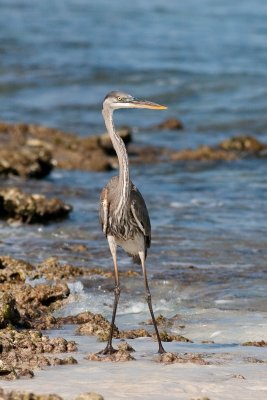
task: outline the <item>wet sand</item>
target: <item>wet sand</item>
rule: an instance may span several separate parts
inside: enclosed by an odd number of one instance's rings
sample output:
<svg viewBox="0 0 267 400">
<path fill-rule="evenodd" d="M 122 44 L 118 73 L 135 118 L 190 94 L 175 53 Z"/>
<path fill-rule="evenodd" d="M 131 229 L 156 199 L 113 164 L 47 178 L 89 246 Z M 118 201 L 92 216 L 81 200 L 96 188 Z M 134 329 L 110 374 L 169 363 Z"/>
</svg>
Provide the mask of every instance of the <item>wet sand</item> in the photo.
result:
<svg viewBox="0 0 267 400">
<path fill-rule="evenodd" d="M 237 345 L 203 345 L 199 344 L 171 343 L 165 345 L 168 350 L 180 354 L 196 354 L 203 353 L 210 364 L 202 365 L 191 363 L 160 364 L 155 361 L 155 342 L 146 339 L 128 340 L 135 349 L 135 361 L 113 363 L 89 361 L 85 358 L 89 351 L 100 351 L 104 345 L 91 337 L 75 337 L 79 350 L 75 354 L 78 364 L 70 366 L 50 367 L 46 370 L 38 371 L 34 379 L 0 383 L 3 388 L 10 389 L 28 390 L 41 393 L 48 393 L 55 392 L 65 399 L 74 399 L 78 394 L 89 391 L 100 393 L 107 399 L 123 399 L 127 396 L 132 399 L 199 399 L 205 398 L 222 400 L 241 398 L 245 400 L 251 400 L 256 392 L 258 399 L 265 400 L 267 391 L 266 378 L 267 348 L 262 349 L 250 347 L 245 348 Z M 71 333 L 59 331 L 60 335 L 64 335 L 69 340 L 74 337 Z M 49 332 L 52 336 L 55 332 Z"/>
<path fill-rule="evenodd" d="M 79 303 L 79 296 L 74 297 L 64 284 L 73 285 L 77 279 L 95 279 L 97 275 L 106 281 L 112 281 L 112 274 L 104 271 L 61 264 L 55 259 L 48 259 L 38 266 L 6 257 L 1 258 L 1 274 L 2 288 L 14 301 L 3 299 L 10 309 L 2 319 L 1 341 L 2 347 L 1 387 L 6 390 L 23 390 L 41 394 L 56 393 L 64 399 L 73 399 L 81 393 L 90 391 L 100 393 L 107 399 L 124 399 L 126 393 L 132 399 L 144 398 L 149 399 L 203 399 L 233 399 L 237 396 L 250 400 L 256 390 L 258 399 L 265 399 L 267 391 L 265 380 L 267 360 L 267 342 L 257 339 L 267 337 L 266 313 L 258 314 L 230 311 L 219 317 L 217 311 L 213 314 L 203 310 L 202 315 L 188 316 L 184 327 L 180 316 L 158 317 L 159 327 L 167 354 L 163 356 L 156 355 L 157 345 L 151 334 L 151 321 L 144 321 L 139 329 L 129 331 L 120 328 L 131 324 L 128 316 L 118 315 L 117 323 L 121 330 L 115 330 L 115 344 L 121 351 L 114 357 L 100 357 L 96 355 L 103 347 L 109 331 L 109 322 L 100 314 L 82 312 L 76 316 L 71 312 L 72 306 Z M 138 274 L 127 271 L 121 274 L 121 278 L 135 281 L 140 278 Z M 12 337 L 19 335 L 16 346 L 10 347 Z M 16 358 L 16 366 L 8 355 L 10 351 Z M 177 334 L 177 327 L 186 334 L 189 338 Z M 6 334 L 9 343 L 8 348 L 3 339 Z M 8 368 L 8 361 L 14 366 L 14 370 Z M 40 283 L 40 279 L 46 279 L 47 283 Z M 134 350 L 128 349 L 125 340 Z M 69 311 L 71 315 L 63 317 Z M 244 337 L 248 340 L 240 342 Z M 242 332 L 237 329 L 243 327 Z M 61 356 L 67 352 L 68 356 Z"/>
</svg>

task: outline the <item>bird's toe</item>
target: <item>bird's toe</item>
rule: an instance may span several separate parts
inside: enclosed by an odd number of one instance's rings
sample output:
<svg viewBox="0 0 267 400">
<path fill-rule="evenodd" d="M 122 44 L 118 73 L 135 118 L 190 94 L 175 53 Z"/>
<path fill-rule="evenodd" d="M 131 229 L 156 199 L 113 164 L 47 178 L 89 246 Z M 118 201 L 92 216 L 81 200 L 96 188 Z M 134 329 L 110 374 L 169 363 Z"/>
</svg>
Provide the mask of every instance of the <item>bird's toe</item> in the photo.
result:
<svg viewBox="0 0 267 400">
<path fill-rule="evenodd" d="M 96 354 L 103 355 L 111 355 L 118 352 L 118 350 L 113 348 L 112 346 L 107 346 L 102 350 L 100 351 Z"/>
</svg>

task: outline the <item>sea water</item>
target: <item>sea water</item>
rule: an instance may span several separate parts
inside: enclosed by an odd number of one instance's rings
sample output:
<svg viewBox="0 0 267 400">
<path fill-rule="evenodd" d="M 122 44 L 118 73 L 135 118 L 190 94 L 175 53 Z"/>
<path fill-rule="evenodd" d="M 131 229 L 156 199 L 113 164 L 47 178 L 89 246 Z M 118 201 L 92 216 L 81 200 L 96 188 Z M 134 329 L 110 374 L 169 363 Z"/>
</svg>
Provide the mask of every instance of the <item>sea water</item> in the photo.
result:
<svg viewBox="0 0 267 400">
<path fill-rule="evenodd" d="M 234 135 L 249 134 L 266 143 L 267 45 L 267 3 L 262 0 L 237 2 L 227 1 L 151 1 L 143 2 L 64 0 L 42 2 L 3 0 L 0 4 L 0 119 L 12 122 L 31 122 L 55 127 L 84 136 L 104 132 L 101 110 L 101 102 L 108 91 L 118 89 L 168 105 L 168 111 L 159 113 L 146 110 L 115 112 L 116 125 L 127 124 L 134 128 L 133 139 L 136 143 L 163 146 L 174 149 L 194 148 L 201 144 L 215 145 L 220 141 Z M 171 318 L 176 316 L 172 332 L 185 335 L 195 343 L 166 343 L 167 350 L 181 352 L 211 353 L 222 361 L 211 366 L 198 366 L 190 364 L 163 366 L 152 361 L 157 345 L 150 339 L 137 339 L 134 343 L 137 361 L 126 364 L 95 363 L 84 360 L 85 353 L 99 350 L 102 345 L 93 338 L 75 336 L 73 327 L 67 327 L 62 331 L 49 333 L 77 340 L 79 344 L 78 365 L 52 368 L 37 372 L 34 380 L 0 383 L 2 387 L 32 389 L 41 392 L 57 392 L 69 399 L 83 391 L 99 391 L 107 399 L 138 398 L 187 399 L 209 396 L 213 399 L 252 398 L 256 392 L 258 399 L 266 399 L 266 350 L 240 346 L 244 341 L 267 339 L 267 296 L 266 292 L 267 236 L 267 165 L 265 159 L 245 159 L 230 162 L 164 162 L 157 164 L 131 165 L 131 176 L 146 200 L 152 224 L 152 245 L 148 255 L 147 265 L 155 313 Z M 2 186 L 18 186 L 25 190 L 59 197 L 73 205 L 73 211 L 67 220 L 46 225 L 18 226 L 0 222 L 0 253 L 38 263 L 50 256 L 57 256 L 62 263 L 113 270 L 107 243 L 98 224 L 98 203 L 100 190 L 115 172 L 87 172 L 56 170 L 43 181 L 12 179 L 0 181 Z M 93 278 L 72 283 L 70 301 L 57 315 L 73 315 L 86 310 L 100 312 L 110 319 L 113 299 L 113 279 Z M 122 292 L 116 321 L 119 328 L 136 328 L 149 318 L 144 292 L 142 275 L 122 279 Z M 180 118 L 185 125 L 182 131 L 154 131 L 148 128 L 168 117 Z M 119 252 L 119 268 L 123 271 L 134 268 L 141 272 L 123 253 Z M 84 253 L 73 250 L 74 243 L 86 245 Z M 251 363 L 244 361 L 250 357 L 259 358 L 264 363 Z"/>
</svg>

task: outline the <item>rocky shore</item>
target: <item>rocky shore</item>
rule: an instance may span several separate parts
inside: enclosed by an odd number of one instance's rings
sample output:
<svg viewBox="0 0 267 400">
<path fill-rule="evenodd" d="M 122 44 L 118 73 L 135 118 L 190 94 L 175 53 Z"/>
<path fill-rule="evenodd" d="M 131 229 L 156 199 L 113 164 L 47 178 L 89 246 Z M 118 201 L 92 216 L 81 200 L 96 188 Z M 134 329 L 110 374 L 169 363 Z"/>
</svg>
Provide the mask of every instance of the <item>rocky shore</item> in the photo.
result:
<svg viewBox="0 0 267 400">
<path fill-rule="evenodd" d="M 0 122 L 0 139 L 1 143 L 0 156 L 0 177 L 7 180 L 11 176 L 18 176 L 25 179 L 40 179 L 45 177 L 54 169 L 89 171 L 107 171 L 118 167 L 117 158 L 107 133 L 83 138 L 71 133 L 67 133 L 60 130 L 32 124 L 13 124 Z M 132 133 L 130 127 L 124 127 L 118 131 L 127 146 L 131 163 L 186 162 L 228 162 L 243 158 L 252 157 L 267 158 L 267 144 L 261 142 L 253 136 L 241 135 L 227 139 L 215 146 L 202 145 L 195 149 L 186 149 L 178 150 L 153 146 L 139 146 L 132 142 Z M 57 198 L 47 198 L 43 195 L 36 193 L 27 193 L 15 187 L 0 187 L 0 218 L 10 222 L 33 223 L 44 223 L 55 220 L 66 218 L 72 210 L 72 206 Z M 180 120 L 171 119 L 146 129 L 161 130 L 180 130 L 184 128 Z"/>
<path fill-rule="evenodd" d="M 63 400 L 63 398 L 62 397 L 55 394 L 51 394 L 47 395 L 37 394 L 30 392 L 17 391 L 5 392 L 1 389 L 0 390 L 0 399 L 3 400 Z M 76 397 L 75 400 L 104 400 L 103 396 L 97 393 L 89 392 L 88 393 L 84 393 Z"/>
<path fill-rule="evenodd" d="M 0 217 L 10 222 L 35 223 L 46 223 L 52 220 L 64 219 L 72 211 L 72 206 L 64 203 L 62 200 L 56 198 L 48 199 L 44 196 L 39 194 L 28 194 L 17 188 L 13 187 L 9 188 L 0 188 Z"/>
<path fill-rule="evenodd" d="M 47 329 L 56 329 L 65 324 L 72 324 L 77 326 L 76 335 L 96 335 L 100 341 L 106 341 L 109 333 L 110 323 L 100 314 L 95 314 L 89 311 L 74 316 L 54 318 L 53 312 L 67 303 L 70 292 L 67 283 L 78 277 L 87 277 L 98 274 L 110 278 L 104 271 L 77 267 L 70 265 L 62 265 L 54 258 L 46 260 L 41 265 L 32 265 L 24 261 L 2 256 L 0 260 L 0 281 L 1 285 L 0 304 L 0 351 L 1 355 L 0 376 L 5 379 L 13 379 L 23 377 L 34 377 L 34 369 L 55 365 L 63 365 L 76 363 L 75 357 L 71 356 L 59 358 L 57 354 L 66 353 L 74 353 L 77 349 L 75 341 L 69 342 L 62 338 L 50 339 L 41 332 Z M 114 336 L 123 340 L 122 344 L 115 358 L 111 357 L 104 360 L 128 360 L 131 351 L 125 344 L 124 340 L 142 337 L 154 337 L 150 329 L 143 329 L 120 331 L 116 327 Z M 181 335 L 173 335 L 166 331 L 170 322 L 159 315 L 158 322 L 162 328 L 161 335 L 163 341 L 190 341 Z M 121 275 L 134 276 L 130 270 Z M 45 283 L 35 283 L 35 279 L 42 279 Z M 145 325 L 149 328 L 151 320 Z"/>
<path fill-rule="evenodd" d="M 102 315 L 87 311 L 74 316 L 62 317 L 54 317 L 54 311 L 62 307 L 69 301 L 70 291 L 68 284 L 78 278 L 82 280 L 98 275 L 107 279 L 112 279 L 112 272 L 107 272 L 99 268 L 87 268 L 61 263 L 55 258 L 51 257 L 37 265 L 21 260 L 2 255 L 0 259 L 0 379 L 32 378 L 37 369 L 57 365 L 71 365 L 77 363 L 75 356 L 77 346 L 74 341 L 68 341 L 61 337 L 51 339 L 42 332 L 48 329 L 56 329 L 66 324 L 76 325 L 75 335 L 94 335 L 101 341 L 107 341 L 110 324 Z M 6 183 L 10 176 L 18 176 L 24 179 L 40 179 L 46 176 L 54 169 L 103 171 L 117 168 L 117 159 L 107 134 L 83 138 L 54 129 L 28 124 L 10 124 L 2 122 L 0 126 L 0 175 Z M 138 146 L 132 143 L 132 131 L 128 128 L 123 128 L 119 132 L 127 146 L 132 162 L 141 163 L 168 161 L 169 162 L 207 162 L 230 161 L 246 157 L 267 157 L 267 145 L 250 136 L 239 136 L 226 140 L 214 147 L 202 146 L 196 149 L 172 150 L 164 148 Z M 0 217 L 9 223 L 16 222 L 20 224 L 44 223 L 56 221 L 67 217 L 72 210 L 72 206 L 57 198 L 47 198 L 41 194 L 25 192 L 15 187 L 8 187 L 0 187 Z M 121 340 L 118 352 L 108 357 L 93 353 L 86 357 L 92 361 L 127 361 L 134 360 L 134 350 L 125 340 L 143 337 L 154 337 L 151 321 L 147 321 L 141 329 L 119 331 L 116 326 L 114 336 Z M 210 364 L 203 355 L 194 354 L 178 355 L 167 353 L 156 360 L 163 363 L 184 363 L 188 362 L 204 365 Z M 174 341 L 191 342 L 186 337 L 171 333 L 172 321 L 159 315 L 157 321 L 161 331 L 160 335 L 164 342 Z M 4 393 L 0 388 L 0 399 L 22 399 L 45 400 L 62 399 L 55 395 L 40 395 L 12 392 Z M 183 129 L 182 124 L 175 120 L 163 122 L 152 129 Z M 103 399 L 99 394 L 87 393 L 75 400 Z M 246 342 L 243 346 L 266 346 L 266 342 Z M 126 274 L 129 278 L 136 276 L 136 272 L 127 271 L 120 274 Z"/>
<path fill-rule="evenodd" d="M 0 303 L 0 375 L 1 379 L 9 380 L 23 378 L 32 378 L 37 369 L 53 366 L 76 364 L 75 353 L 78 347 L 74 341 L 68 341 L 62 337 L 50 338 L 42 332 L 48 329 L 56 329 L 65 324 L 72 324 L 76 326 L 75 335 L 96 335 L 100 341 L 106 341 L 109 333 L 110 323 L 100 314 L 95 314 L 89 311 L 74 316 L 64 317 L 54 317 L 53 312 L 61 307 L 69 301 L 70 291 L 67 283 L 79 278 L 87 278 L 97 274 L 110 279 L 112 274 L 98 269 L 81 268 L 66 264 L 60 264 L 55 258 L 51 258 L 38 265 L 33 265 L 25 261 L 11 258 L 7 256 L 0 256 L 0 282 L 1 286 Z M 111 361 L 120 362 L 134 360 L 134 349 L 126 343 L 125 339 L 133 339 L 141 337 L 154 337 L 150 330 L 151 321 L 146 321 L 146 328 L 142 328 L 133 330 L 121 331 L 116 327 L 114 337 L 121 339 L 117 353 L 106 357 L 101 356 L 96 353 L 88 354 L 87 359 L 93 361 Z M 172 324 L 170 320 L 159 315 L 158 321 L 161 331 L 161 337 L 163 341 L 190 341 L 181 335 L 174 335 L 167 331 Z M 203 364 L 207 362 L 200 356 L 175 357 L 169 354 L 156 360 L 163 363 L 178 362 L 191 362 Z M 56 399 L 61 397 L 49 397 L 15 392 L 7 393 L 1 393 L 3 399 Z M 126 271 L 120 275 L 135 276 L 131 271 Z M 38 283 L 41 279 L 44 283 Z"/>
<path fill-rule="evenodd" d="M 49 174 L 53 168 L 60 168 L 70 170 L 97 171 L 106 171 L 117 167 L 117 159 L 108 135 L 104 134 L 86 137 L 80 137 L 72 133 L 67 133 L 60 130 L 32 124 L 12 124 L 0 122 L 0 139 L 1 143 L 0 156 L 0 176 L 16 175 L 28 178 L 42 178 Z M 132 130 L 128 127 L 124 127 L 118 131 L 128 148 L 129 155 L 133 162 L 158 162 L 165 160 L 174 162 L 181 161 L 228 161 L 246 157 L 267 157 L 267 144 L 261 142 L 253 136 L 241 135 L 225 140 L 214 147 L 203 145 L 195 149 L 184 149 L 179 151 L 165 148 L 150 146 L 137 146 L 132 143 Z M 183 128 L 179 120 L 171 119 L 154 126 L 152 130 L 179 130 Z"/>
</svg>

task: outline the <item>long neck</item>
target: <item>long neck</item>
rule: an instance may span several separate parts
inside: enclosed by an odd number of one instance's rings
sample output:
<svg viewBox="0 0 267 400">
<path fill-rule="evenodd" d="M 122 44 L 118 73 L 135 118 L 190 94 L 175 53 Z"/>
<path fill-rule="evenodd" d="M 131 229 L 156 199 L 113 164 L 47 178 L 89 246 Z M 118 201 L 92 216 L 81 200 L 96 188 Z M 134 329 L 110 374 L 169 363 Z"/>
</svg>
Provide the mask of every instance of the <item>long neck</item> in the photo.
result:
<svg viewBox="0 0 267 400">
<path fill-rule="evenodd" d="M 112 114 L 114 113 L 110 110 L 104 107 L 102 112 L 106 127 L 111 139 L 112 143 L 117 155 L 119 163 L 119 191 L 120 197 L 119 201 L 118 208 L 123 208 L 128 201 L 130 193 L 130 185 L 129 166 L 128 157 L 125 145 L 123 141 L 120 136 L 116 133 L 113 122 Z"/>
</svg>

